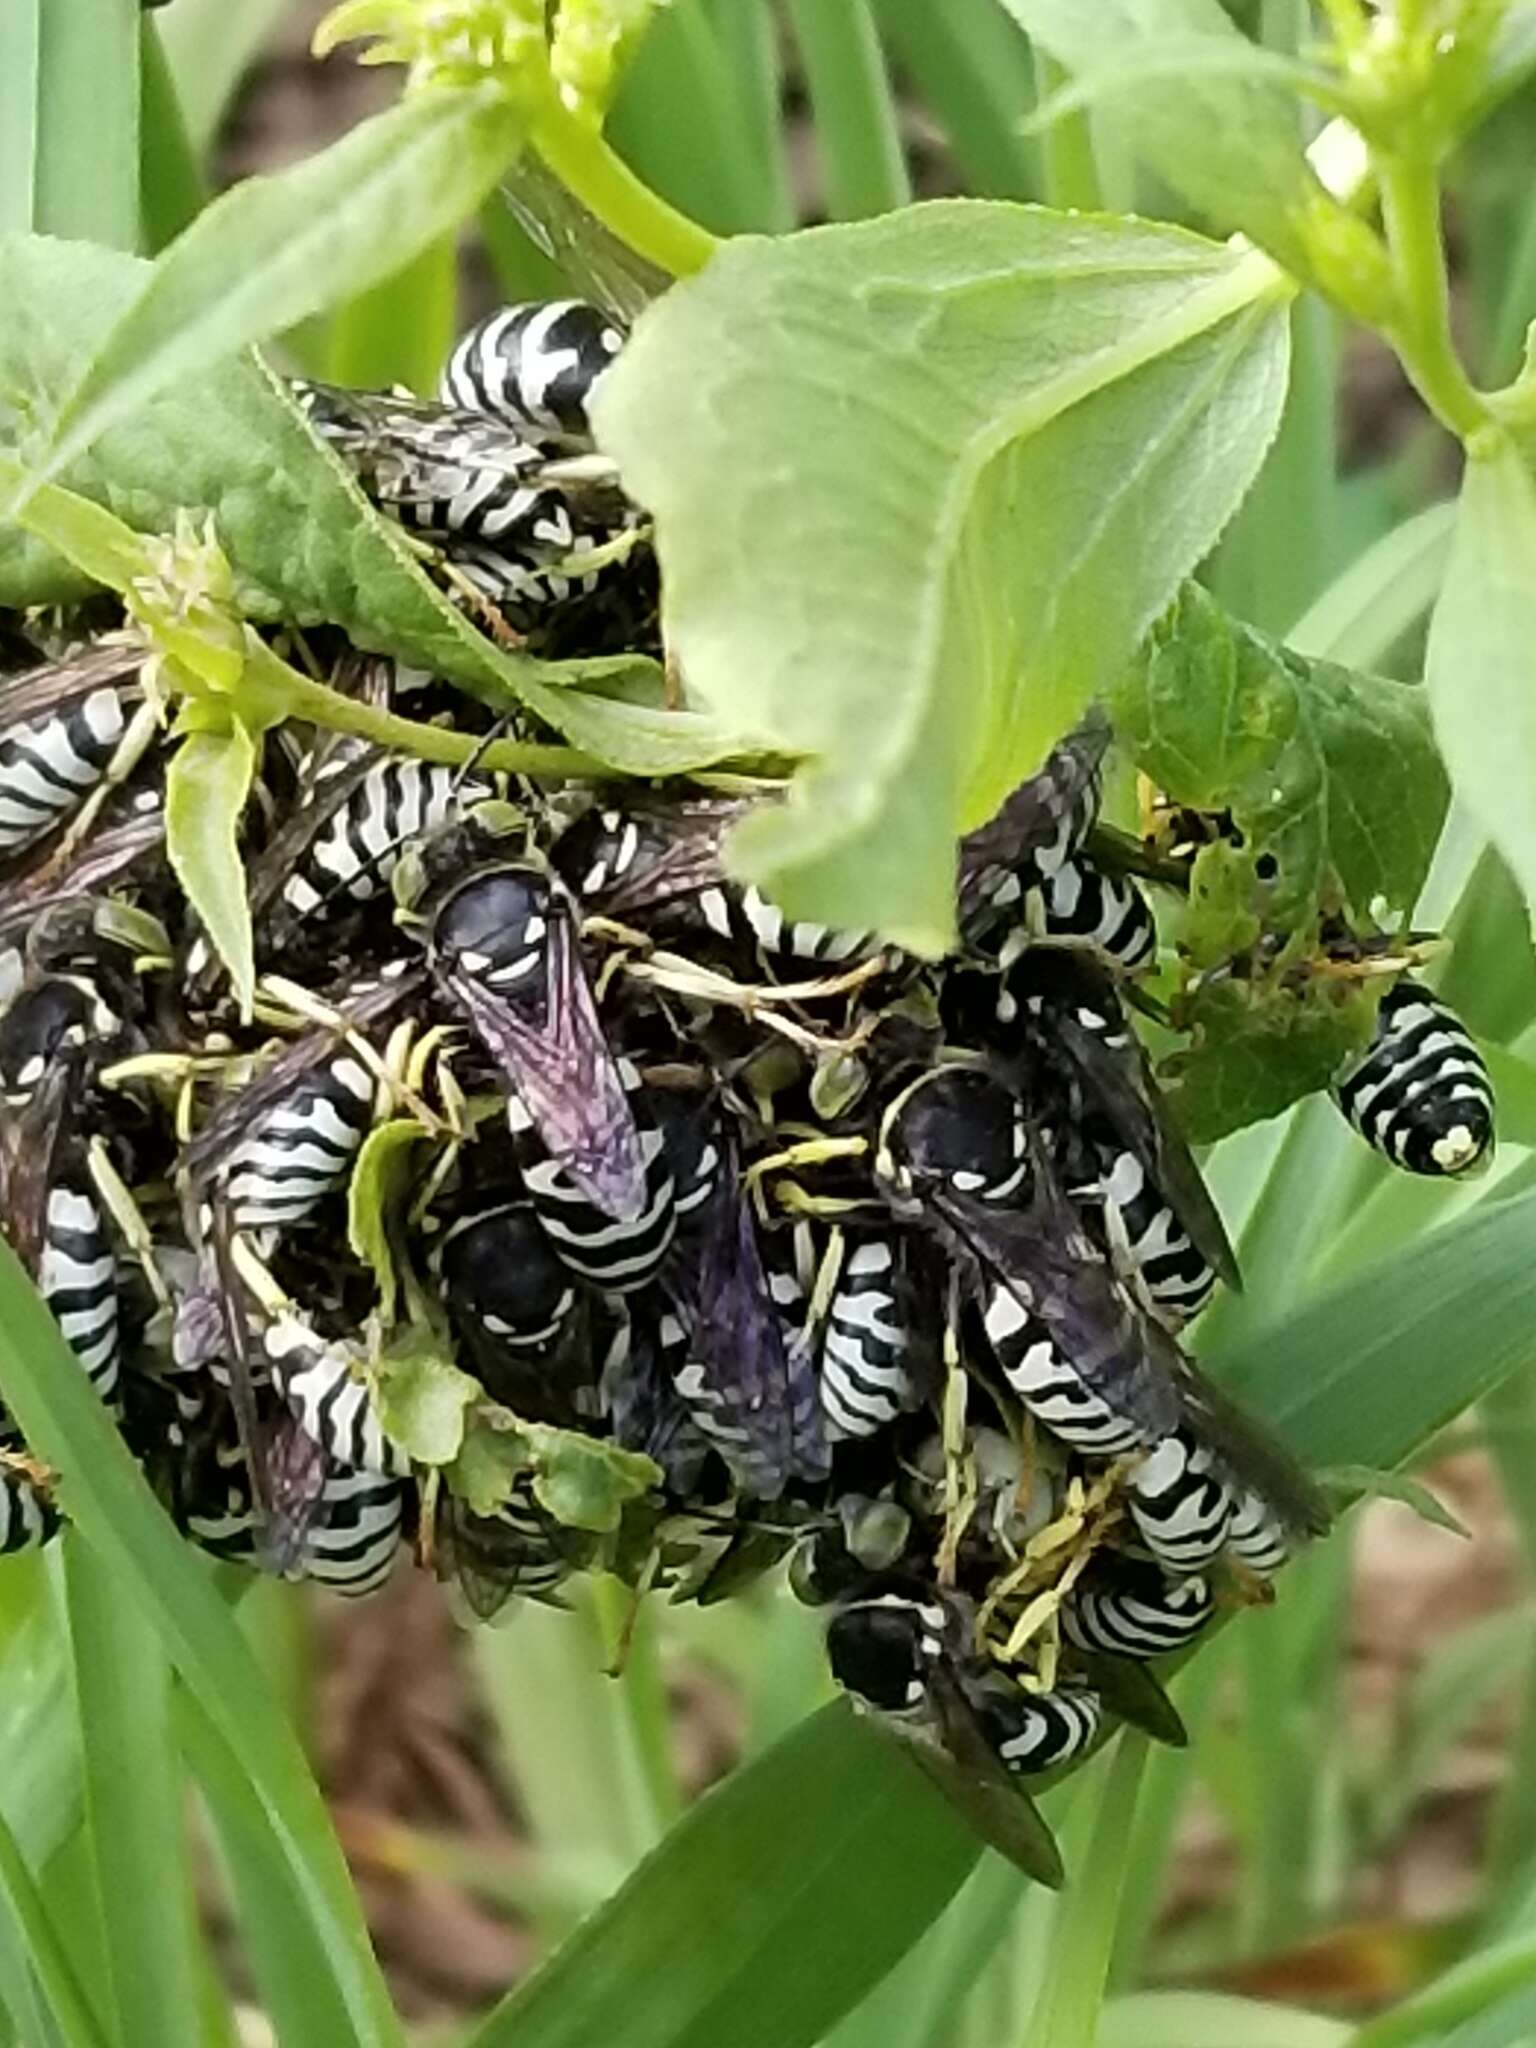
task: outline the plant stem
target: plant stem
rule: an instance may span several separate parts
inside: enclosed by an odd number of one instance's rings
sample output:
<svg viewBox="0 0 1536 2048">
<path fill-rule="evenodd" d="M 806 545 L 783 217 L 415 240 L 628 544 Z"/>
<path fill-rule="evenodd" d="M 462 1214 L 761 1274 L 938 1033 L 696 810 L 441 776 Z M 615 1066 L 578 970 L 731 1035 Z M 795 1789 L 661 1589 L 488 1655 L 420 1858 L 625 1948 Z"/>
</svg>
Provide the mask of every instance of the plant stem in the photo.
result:
<svg viewBox="0 0 1536 2048">
<path fill-rule="evenodd" d="M 1047 203 L 1059 209 L 1101 211 L 1103 200 L 1089 114 L 1080 108 L 1048 123 L 1041 132 L 1040 145 Z M 1042 110 L 1068 82 L 1068 71 L 1037 46 L 1034 53 L 1037 104 Z"/>
<path fill-rule="evenodd" d="M 453 766 L 475 763 L 487 770 L 554 780 L 612 775 L 595 758 L 564 746 L 483 738 L 404 718 L 302 676 L 252 636 L 240 703 L 262 717 L 300 719 L 327 729 L 347 733 L 418 758 Z"/>
<path fill-rule="evenodd" d="M 1382 156 L 1379 166 L 1384 221 L 1397 279 L 1399 311 L 1391 338 L 1411 380 L 1437 419 L 1464 441 L 1486 423 L 1489 416 L 1485 402 L 1473 388 L 1458 355 L 1451 332 L 1449 288 L 1441 227 L 1439 181 L 1434 163 L 1416 158 Z"/>
<path fill-rule="evenodd" d="M 532 145 L 549 168 L 587 209 L 635 252 L 676 277 L 688 276 L 702 268 L 719 245 L 716 237 L 661 198 L 629 169 L 603 138 L 574 117 L 564 106 L 551 96 L 533 124 Z"/>
</svg>

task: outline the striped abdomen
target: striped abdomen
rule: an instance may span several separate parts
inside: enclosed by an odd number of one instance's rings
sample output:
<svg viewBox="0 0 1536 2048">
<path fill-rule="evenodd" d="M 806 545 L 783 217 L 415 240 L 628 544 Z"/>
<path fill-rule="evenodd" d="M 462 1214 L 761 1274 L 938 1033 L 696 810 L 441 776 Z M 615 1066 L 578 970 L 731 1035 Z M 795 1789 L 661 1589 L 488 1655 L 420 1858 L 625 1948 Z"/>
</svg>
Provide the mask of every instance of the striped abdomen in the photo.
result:
<svg viewBox="0 0 1536 2048">
<path fill-rule="evenodd" d="M 1173 1431 L 1140 1460 L 1128 1483 L 1128 1508 L 1138 1536 L 1157 1564 L 1174 1576 L 1198 1575 L 1211 1565 L 1229 1541 L 1235 1497 L 1209 1449 L 1182 1431 Z"/>
<path fill-rule="evenodd" d="M 299 1079 L 287 1101 L 266 1111 L 230 1154 L 222 1174 L 233 1226 L 244 1231 L 303 1222 L 325 1196 L 343 1186 L 372 1116 L 374 1078 L 362 1061 L 348 1049 Z"/>
<path fill-rule="evenodd" d="M 1116 1255 L 1127 1256 L 1145 1285 L 1148 1297 L 1166 1321 L 1182 1325 L 1207 1304 L 1215 1285 L 1215 1273 L 1151 1181 L 1137 1155 L 1127 1150 L 1118 1152 L 1096 1184 L 1082 1191 L 1103 1209 L 1107 1239 Z"/>
<path fill-rule="evenodd" d="M 1359 1133 L 1391 1162 L 1413 1173 L 1450 1176 L 1467 1170 L 1488 1152 L 1494 1137 L 1493 1096 L 1487 1069 L 1472 1039 L 1455 1015 L 1418 983 L 1404 977 L 1381 998 L 1372 1045 L 1333 1085 L 1334 1100 Z"/>
<path fill-rule="evenodd" d="M 16 723 L 0 732 L 0 852 L 15 852 L 41 838 L 75 811 L 103 777 L 126 727 L 125 701 L 118 690 L 103 685 L 66 710 Z"/>
<path fill-rule="evenodd" d="M 1032 1694 L 998 1676 L 967 1691 L 972 1705 L 997 1756 L 1011 1773 L 1033 1774 L 1074 1759 L 1092 1743 L 1102 1726 L 1104 1710 L 1100 1694 L 1085 1686 L 1064 1685 L 1051 1692 Z"/>
<path fill-rule="evenodd" d="M 655 1278 L 671 1246 L 677 1223 L 675 1188 L 663 1134 L 650 1113 L 638 1072 L 631 1061 L 620 1057 L 615 1064 L 636 1124 L 645 1181 L 645 1200 L 637 1217 L 616 1220 L 582 1195 L 563 1164 L 551 1158 L 530 1158 L 523 1166 L 523 1180 L 540 1225 L 557 1256 L 572 1273 L 608 1293 L 628 1293 L 642 1288 Z M 516 1096 L 508 1102 L 508 1124 L 523 1155 L 540 1148 L 531 1117 Z"/>
<path fill-rule="evenodd" d="M 97 1393 L 109 1403 L 117 1394 L 120 1367 L 120 1338 L 115 1258 L 100 1209 L 90 1193 L 57 1185 L 49 1192 L 44 1239 L 38 1269 L 38 1289 Z"/>
<path fill-rule="evenodd" d="M 409 1458 L 384 1435 L 370 1387 L 352 1371 L 352 1357 L 344 1345 L 325 1341 L 294 1315 L 281 1315 L 268 1324 L 262 1340 L 276 1390 L 304 1432 L 342 1468 L 402 1478 L 410 1473 Z"/>
<path fill-rule="evenodd" d="M 333 1469 L 324 1482 L 316 1514 L 306 1533 L 302 1563 L 302 1577 L 340 1595 L 357 1598 L 378 1590 L 389 1577 L 403 1533 L 405 1489 L 398 1481 L 367 1471 Z"/>
<path fill-rule="evenodd" d="M 393 755 L 377 762 L 312 840 L 282 890 L 283 901 L 300 916 L 310 916 L 331 898 L 367 901 L 383 891 L 407 843 L 445 823 L 461 804 L 485 793 L 480 786 L 459 788 L 456 769 Z M 348 763 L 339 762 L 336 772 L 344 772 Z"/>
<path fill-rule="evenodd" d="M 1176 1650 L 1194 1638 L 1207 1624 L 1215 1607 L 1209 1582 L 1198 1575 L 1170 1581 L 1159 1570 L 1124 1562 L 1076 1589 L 1060 1611 L 1064 1636 L 1079 1649 L 1140 1659 L 1150 1658 Z"/>
<path fill-rule="evenodd" d="M 1008 1286 L 994 1281 L 984 1312 L 985 1331 L 1000 1370 L 1027 1411 L 1068 1446 L 1101 1456 L 1114 1456 L 1138 1447 L 1145 1439 L 1141 1425 L 1115 1411 L 1088 1383 L 1062 1353 L 1045 1321 L 1026 1308 Z"/>
<path fill-rule="evenodd" d="M 717 936 L 754 949 L 766 963 L 836 966 L 878 950 L 872 933 L 839 931 L 814 922 L 790 920 L 754 886 L 729 889 L 718 885 L 704 889 L 697 897 L 697 907 L 707 928 Z"/>
<path fill-rule="evenodd" d="M 826 1428 L 835 1439 L 869 1437 L 916 1403 L 917 1390 L 911 1359 L 911 1336 L 898 1295 L 896 1263 L 892 1241 L 881 1237 L 857 1244 L 849 1256 L 828 1313 L 820 1361 L 821 1401 Z"/>
<path fill-rule="evenodd" d="M 456 343 L 442 375 L 439 394 L 443 402 L 498 417 L 533 441 L 567 441 L 591 436 L 585 407 L 594 383 L 622 348 L 624 335 L 600 309 L 575 299 L 506 306 L 477 323 Z"/>
</svg>

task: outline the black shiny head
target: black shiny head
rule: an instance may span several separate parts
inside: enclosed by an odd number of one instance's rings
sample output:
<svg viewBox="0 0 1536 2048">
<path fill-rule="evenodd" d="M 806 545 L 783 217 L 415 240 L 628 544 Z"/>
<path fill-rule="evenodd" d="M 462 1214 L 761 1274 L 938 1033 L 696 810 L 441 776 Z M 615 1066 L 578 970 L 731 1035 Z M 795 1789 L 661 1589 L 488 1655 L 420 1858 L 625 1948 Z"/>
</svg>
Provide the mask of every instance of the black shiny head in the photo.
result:
<svg viewBox="0 0 1536 2048">
<path fill-rule="evenodd" d="M 49 979 L 18 995 L 0 1019 L 0 1090 L 8 1097 L 25 1096 L 43 1080 L 51 1067 L 62 1057 L 85 1046 L 105 1020 L 97 1016 L 98 1005 L 86 988 L 69 979 Z"/>
<path fill-rule="evenodd" d="M 843 1688 L 870 1707 L 887 1714 L 911 1713 L 924 1706 L 932 1673 L 942 1655 L 945 1617 L 941 1606 L 910 1593 L 892 1590 L 873 1594 L 843 1608 L 830 1622 L 827 1637 L 828 1658 L 834 1677 Z"/>
<path fill-rule="evenodd" d="M 886 1115 L 877 1166 L 897 1192 L 918 1196 L 940 1189 L 983 1203 L 1019 1204 L 1028 1194 L 1029 1162 L 1027 1134 L 1019 1101 L 1002 1082 L 978 1068 L 940 1067 L 900 1096 Z"/>
<path fill-rule="evenodd" d="M 432 920 L 431 945 L 434 964 L 463 974 L 511 999 L 542 986 L 545 976 L 546 945 L 552 916 L 556 913 L 548 877 L 536 867 L 509 865 L 471 876 L 448 895 Z"/>
<path fill-rule="evenodd" d="M 508 1202 L 456 1222 L 446 1234 L 437 1257 L 442 1289 L 452 1312 L 472 1319 L 486 1336 L 498 1339 L 514 1350 L 547 1348 L 557 1335 L 576 1299 L 570 1274 L 552 1248 L 531 1207 L 525 1202 Z"/>
</svg>

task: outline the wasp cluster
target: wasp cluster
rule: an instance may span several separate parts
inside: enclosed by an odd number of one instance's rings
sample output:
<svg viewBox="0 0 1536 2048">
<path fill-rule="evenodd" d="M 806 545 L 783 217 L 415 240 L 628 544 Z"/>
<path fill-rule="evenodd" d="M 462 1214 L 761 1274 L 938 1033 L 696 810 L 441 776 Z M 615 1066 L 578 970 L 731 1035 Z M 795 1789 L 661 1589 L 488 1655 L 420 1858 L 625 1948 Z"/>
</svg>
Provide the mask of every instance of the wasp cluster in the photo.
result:
<svg viewBox="0 0 1536 2048">
<path fill-rule="evenodd" d="M 795 921 L 726 874 L 721 848 L 746 801 L 710 791 L 537 790 L 298 727 L 269 733 L 245 850 L 261 974 L 255 1015 L 240 1017 L 164 853 L 163 764 L 134 651 L 112 637 L 50 651 L 28 626 L 0 683 L 0 1146 L 6 1233 L 185 1535 L 213 1554 L 360 1594 L 382 1583 L 405 1544 L 487 1611 L 595 1566 L 708 1601 L 789 1558 L 796 1590 L 827 1607 L 834 1674 L 964 1792 L 1049 1769 L 1092 1743 L 1110 1711 L 1177 1732 L 1146 1663 L 1196 1637 L 1224 1601 L 1261 1596 L 1279 1563 L 1327 1518 L 1308 1480 L 1196 1372 L 1179 1336 L 1235 1267 L 1218 1215 L 1162 1104 L 1130 1014 L 1158 941 L 1148 897 L 1095 840 L 1107 727 L 1090 717 L 958 852 L 956 957 L 926 964 L 862 935 Z M 309 390 L 311 413 L 380 503 L 433 536 L 448 567 L 516 561 L 492 600 L 569 641 L 599 588 L 570 575 L 569 463 L 591 462 L 582 404 L 619 337 L 593 309 L 563 305 L 498 314 L 455 351 L 441 408 Z M 1427 993 L 1399 984 L 1339 1102 L 1386 1155 L 1419 1172 L 1459 1169 L 1491 1136 L 1486 1080 L 1469 1039 Z M 4 1425 L 1 1547 L 37 1544 L 58 1526 L 49 1477 Z M 338 651 L 338 675 L 419 717 L 475 715 L 438 684 Z M 406 1380 L 454 1393 L 465 1435 L 439 1460 L 404 1425 Z M 629 547 L 610 556 L 624 598 L 589 628 L 607 637 L 648 574 Z M 569 1493 L 581 1455 L 623 1496 L 596 1515 Z M 496 432 L 539 458 L 478 466 Z M 640 529 L 610 502 L 597 550 Z"/>
</svg>

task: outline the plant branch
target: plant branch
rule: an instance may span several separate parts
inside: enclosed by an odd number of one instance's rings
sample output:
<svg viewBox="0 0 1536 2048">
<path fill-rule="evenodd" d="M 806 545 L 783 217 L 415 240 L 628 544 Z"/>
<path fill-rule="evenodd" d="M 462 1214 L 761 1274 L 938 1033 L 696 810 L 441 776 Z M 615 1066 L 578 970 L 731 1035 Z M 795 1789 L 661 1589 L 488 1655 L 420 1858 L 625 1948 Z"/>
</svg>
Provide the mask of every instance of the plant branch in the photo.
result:
<svg viewBox="0 0 1536 2048">
<path fill-rule="evenodd" d="M 1438 420 L 1464 441 L 1486 424 L 1489 416 L 1485 402 L 1471 384 L 1456 349 L 1451 330 L 1449 289 L 1441 224 L 1439 178 L 1433 162 L 1416 158 L 1382 155 L 1378 163 L 1385 228 L 1397 282 L 1398 312 L 1390 337 L 1412 382 Z"/>
<path fill-rule="evenodd" d="M 537 115 L 531 133 L 532 146 L 550 169 L 594 216 L 631 249 L 675 277 L 689 276 L 703 267 L 719 245 L 716 237 L 671 205 L 636 176 L 598 132 L 586 126 L 551 95 Z"/>
</svg>

